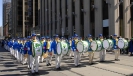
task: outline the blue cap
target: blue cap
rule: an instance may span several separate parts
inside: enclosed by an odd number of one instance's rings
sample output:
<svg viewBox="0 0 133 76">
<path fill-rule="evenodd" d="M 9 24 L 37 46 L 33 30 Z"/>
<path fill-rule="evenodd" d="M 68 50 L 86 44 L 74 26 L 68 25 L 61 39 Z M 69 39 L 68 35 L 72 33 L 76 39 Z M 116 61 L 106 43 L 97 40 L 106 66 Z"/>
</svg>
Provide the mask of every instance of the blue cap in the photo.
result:
<svg viewBox="0 0 133 76">
<path fill-rule="evenodd" d="M 59 37 L 59 35 L 55 35 L 55 37 Z"/>
<path fill-rule="evenodd" d="M 26 38 L 23 38 L 23 40 L 26 40 Z"/>
<path fill-rule="evenodd" d="M 89 34 L 88 37 L 92 37 L 93 36 Z"/>
<path fill-rule="evenodd" d="M 75 33 L 74 37 L 78 37 L 77 33 L 76 35 Z"/>
<path fill-rule="evenodd" d="M 32 36 L 36 36 L 35 32 L 34 34 L 33 32 Z"/>
<path fill-rule="evenodd" d="M 61 39 L 64 39 L 64 37 L 61 37 Z"/>
<path fill-rule="evenodd" d="M 99 37 L 104 36 L 101 34 L 99 34 Z"/>
<path fill-rule="evenodd" d="M 41 39 L 44 39 L 46 37 L 41 37 Z"/>
<path fill-rule="evenodd" d="M 26 37 L 29 39 L 32 37 L 30 36 Z"/>
<path fill-rule="evenodd" d="M 20 39 L 18 36 L 17 39 Z"/>
<path fill-rule="evenodd" d="M 45 38 L 50 39 L 50 37 L 48 36 Z"/>
<path fill-rule="evenodd" d="M 117 36 L 115 33 L 113 36 Z"/>
</svg>

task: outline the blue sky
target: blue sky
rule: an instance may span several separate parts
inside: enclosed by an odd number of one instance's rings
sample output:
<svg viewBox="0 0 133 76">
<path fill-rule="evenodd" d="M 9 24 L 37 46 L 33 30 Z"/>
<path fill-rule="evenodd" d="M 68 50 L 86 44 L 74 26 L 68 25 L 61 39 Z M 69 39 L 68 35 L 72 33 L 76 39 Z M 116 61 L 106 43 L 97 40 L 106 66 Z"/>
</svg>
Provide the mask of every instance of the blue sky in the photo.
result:
<svg viewBox="0 0 133 76">
<path fill-rule="evenodd" d="M 3 18 L 2 11 L 3 7 L 2 9 L 3 5 L 2 7 L 3 0 L 0 0 L 0 25 L 1 27 L 3 23 L 2 19 L 3 21 L 2 16 Z"/>
</svg>

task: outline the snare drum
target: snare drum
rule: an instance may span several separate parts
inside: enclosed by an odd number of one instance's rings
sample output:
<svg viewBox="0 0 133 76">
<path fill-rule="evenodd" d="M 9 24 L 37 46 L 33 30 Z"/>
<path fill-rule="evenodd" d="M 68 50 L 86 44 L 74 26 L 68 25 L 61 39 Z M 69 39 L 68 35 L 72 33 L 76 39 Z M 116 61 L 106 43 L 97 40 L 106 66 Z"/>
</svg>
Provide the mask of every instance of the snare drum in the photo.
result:
<svg viewBox="0 0 133 76">
<path fill-rule="evenodd" d="M 96 41 L 92 41 L 90 45 L 92 50 L 95 51 L 103 50 L 102 49 L 102 42 L 98 40 L 94 40 Z"/>
<path fill-rule="evenodd" d="M 121 49 L 126 49 L 128 46 L 128 41 L 124 39 L 119 39 L 118 42 L 118 47 Z"/>
<path fill-rule="evenodd" d="M 90 44 L 86 41 L 82 41 L 84 46 L 84 51 L 82 52 L 87 52 L 90 46 Z"/>
<path fill-rule="evenodd" d="M 62 54 L 66 55 L 67 53 L 68 55 L 69 48 L 68 44 L 66 42 L 63 41 L 61 42 Z"/>
<path fill-rule="evenodd" d="M 77 49 L 79 53 L 82 53 L 84 50 L 84 45 L 82 41 L 79 41 L 77 44 Z"/>
<path fill-rule="evenodd" d="M 109 39 L 105 40 L 103 42 L 103 48 L 109 50 L 113 48 L 113 40 Z"/>
<path fill-rule="evenodd" d="M 61 44 L 61 42 L 58 42 L 57 45 L 57 55 L 61 55 L 62 51 Z"/>
</svg>

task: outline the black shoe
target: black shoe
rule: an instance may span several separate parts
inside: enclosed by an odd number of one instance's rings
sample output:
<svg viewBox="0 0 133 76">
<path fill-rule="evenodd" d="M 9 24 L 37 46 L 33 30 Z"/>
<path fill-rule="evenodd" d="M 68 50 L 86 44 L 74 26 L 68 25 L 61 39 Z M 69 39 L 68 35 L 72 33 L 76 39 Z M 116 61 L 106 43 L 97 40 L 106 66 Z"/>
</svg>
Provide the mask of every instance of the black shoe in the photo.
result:
<svg viewBox="0 0 133 76">
<path fill-rule="evenodd" d="M 59 70 L 59 68 L 56 68 L 56 70 Z"/>
<path fill-rule="evenodd" d="M 75 66 L 75 67 L 79 67 L 77 66 L 79 65 Z"/>
<path fill-rule="evenodd" d="M 115 59 L 115 61 L 120 61 L 120 59 Z"/>
<path fill-rule="evenodd" d="M 48 63 L 49 66 L 52 66 L 50 65 L 52 64 Z"/>
<path fill-rule="evenodd" d="M 59 69 L 60 70 L 61 70 L 60 66 Z"/>
<path fill-rule="evenodd" d="M 36 75 L 39 75 L 39 72 L 35 72 Z"/>
<path fill-rule="evenodd" d="M 49 66 L 49 64 L 45 65 L 48 66 Z"/>
<path fill-rule="evenodd" d="M 32 73 L 32 75 L 35 75 L 35 73 Z"/>
<path fill-rule="evenodd" d="M 102 63 L 106 61 L 100 61 Z"/>
<path fill-rule="evenodd" d="M 78 67 L 81 66 L 79 63 Z"/>
<path fill-rule="evenodd" d="M 74 58 L 69 58 L 72 59 Z"/>
</svg>

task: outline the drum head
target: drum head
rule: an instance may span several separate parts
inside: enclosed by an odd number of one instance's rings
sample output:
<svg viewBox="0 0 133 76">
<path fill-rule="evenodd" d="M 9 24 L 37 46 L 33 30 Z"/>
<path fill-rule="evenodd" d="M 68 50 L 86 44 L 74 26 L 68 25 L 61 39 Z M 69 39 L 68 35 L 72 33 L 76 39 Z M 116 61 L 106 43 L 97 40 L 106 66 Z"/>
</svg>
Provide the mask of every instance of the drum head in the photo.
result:
<svg viewBox="0 0 133 76">
<path fill-rule="evenodd" d="M 98 44 L 97 43 L 96 41 L 92 41 L 90 46 L 93 51 L 96 51 L 97 49 Z"/>
<path fill-rule="evenodd" d="M 89 48 L 89 43 L 86 41 L 82 41 L 84 46 L 84 52 L 87 52 Z"/>
<path fill-rule="evenodd" d="M 125 48 L 124 47 L 124 41 L 123 40 L 119 40 L 118 43 L 118 47 L 121 49 Z"/>
<path fill-rule="evenodd" d="M 62 50 L 62 54 L 67 54 L 68 52 L 68 44 L 65 42 L 61 42 Z"/>
<path fill-rule="evenodd" d="M 84 49 L 83 41 L 82 43 L 81 41 L 77 43 L 77 49 L 79 53 L 82 53 Z"/>
<path fill-rule="evenodd" d="M 104 49 L 108 49 L 110 45 L 109 44 L 108 40 L 104 40 L 103 43 L 103 47 Z"/>
<path fill-rule="evenodd" d="M 61 43 L 57 43 L 57 53 L 59 56 L 62 52 L 61 45 Z"/>
</svg>

